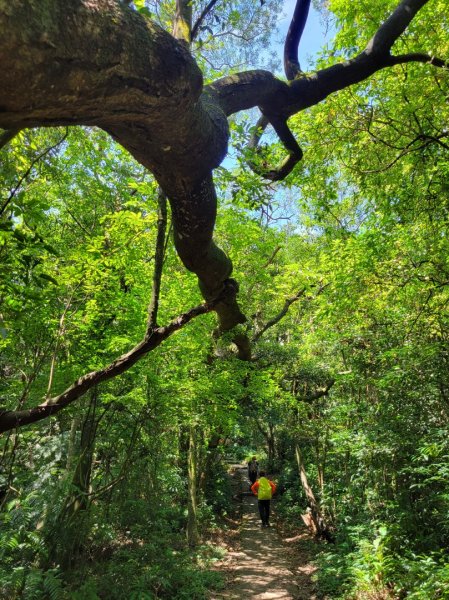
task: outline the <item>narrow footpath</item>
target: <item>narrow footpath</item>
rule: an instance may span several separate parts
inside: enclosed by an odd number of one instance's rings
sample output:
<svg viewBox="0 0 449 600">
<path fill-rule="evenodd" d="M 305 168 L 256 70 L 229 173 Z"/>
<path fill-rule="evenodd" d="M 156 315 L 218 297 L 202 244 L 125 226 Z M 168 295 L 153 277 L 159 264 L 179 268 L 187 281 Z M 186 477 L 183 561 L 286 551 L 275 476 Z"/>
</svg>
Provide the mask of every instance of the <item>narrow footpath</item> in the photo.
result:
<svg viewBox="0 0 449 600">
<path fill-rule="evenodd" d="M 234 469 L 233 480 L 236 501 L 241 502 L 241 523 L 238 547 L 227 554 L 219 569 L 228 573 L 228 584 L 226 589 L 212 596 L 210 600 L 316 600 L 314 585 L 311 577 L 315 569 L 307 553 L 300 550 L 301 537 L 308 538 L 306 531 L 294 538 L 283 538 L 277 530 L 275 502 L 272 502 L 271 528 L 261 528 L 257 507 L 257 500 L 249 490 L 245 466 L 238 465 Z"/>
</svg>

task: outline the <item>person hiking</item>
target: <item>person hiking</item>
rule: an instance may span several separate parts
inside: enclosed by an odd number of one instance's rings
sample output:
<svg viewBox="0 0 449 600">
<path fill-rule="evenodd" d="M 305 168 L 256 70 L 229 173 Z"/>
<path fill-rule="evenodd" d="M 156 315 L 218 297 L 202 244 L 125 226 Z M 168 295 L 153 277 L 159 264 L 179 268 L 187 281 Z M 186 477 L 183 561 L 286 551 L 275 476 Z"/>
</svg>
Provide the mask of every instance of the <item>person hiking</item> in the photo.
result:
<svg viewBox="0 0 449 600">
<path fill-rule="evenodd" d="M 270 515 L 270 504 L 272 496 L 276 491 L 276 484 L 267 478 L 265 471 L 260 471 L 260 478 L 251 486 L 251 490 L 258 499 L 258 507 L 262 525 L 262 527 L 270 527 L 269 519 Z"/>
<path fill-rule="evenodd" d="M 258 475 L 259 469 L 259 465 L 257 461 L 257 457 L 253 455 L 252 460 L 248 462 L 248 478 L 251 482 L 250 485 L 252 485 L 256 482 Z"/>
</svg>

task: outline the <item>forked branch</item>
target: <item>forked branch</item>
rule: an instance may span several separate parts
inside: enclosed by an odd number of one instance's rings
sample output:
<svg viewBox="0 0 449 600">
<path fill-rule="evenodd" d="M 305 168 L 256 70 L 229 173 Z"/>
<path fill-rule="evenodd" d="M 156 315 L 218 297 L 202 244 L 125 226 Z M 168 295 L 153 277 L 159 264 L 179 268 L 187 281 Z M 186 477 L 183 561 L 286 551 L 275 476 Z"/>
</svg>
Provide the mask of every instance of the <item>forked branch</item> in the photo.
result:
<svg viewBox="0 0 449 600">
<path fill-rule="evenodd" d="M 257 106 L 271 119 L 273 112 L 285 119 L 324 100 L 331 94 L 363 81 L 382 69 L 388 68 L 396 64 L 415 61 L 428 63 L 438 67 L 447 67 L 448 61 L 418 52 L 395 57 L 390 53 L 393 45 L 405 31 L 418 12 L 430 0 L 402 0 L 359 54 L 350 59 L 320 70 L 306 77 L 295 77 L 287 83 L 281 81 L 268 71 L 257 70 L 234 74 L 216 81 L 209 86 L 215 95 L 222 109 L 228 116 L 246 108 Z"/>
<path fill-rule="evenodd" d="M 277 324 L 287 313 L 291 305 L 302 297 L 303 297 L 306 292 L 306 288 L 302 288 L 296 295 L 289 298 L 285 300 L 282 308 L 276 316 L 271 319 L 253 336 L 252 341 L 253 343 L 257 342 L 266 331 L 270 328 Z"/>
<path fill-rule="evenodd" d="M 266 331 L 278 323 L 286 316 L 291 305 L 296 302 L 302 298 L 306 295 L 307 288 L 304 287 L 298 291 L 295 295 L 291 297 L 286 299 L 282 308 L 279 312 L 256 332 L 252 339 L 253 343 L 257 342 Z M 311 300 L 318 297 L 326 288 L 330 284 L 320 284 L 318 288 L 313 296 L 307 296 L 306 299 Z"/>
</svg>

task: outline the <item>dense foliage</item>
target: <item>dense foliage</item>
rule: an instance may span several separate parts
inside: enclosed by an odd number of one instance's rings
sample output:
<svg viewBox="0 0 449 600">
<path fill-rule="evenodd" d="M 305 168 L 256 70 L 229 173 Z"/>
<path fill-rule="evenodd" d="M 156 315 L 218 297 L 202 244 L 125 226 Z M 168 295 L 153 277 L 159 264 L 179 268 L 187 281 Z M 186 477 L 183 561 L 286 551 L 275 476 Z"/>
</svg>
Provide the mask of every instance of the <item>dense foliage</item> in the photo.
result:
<svg viewBox="0 0 449 600">
<path fill-rule="evenodd" d="M 289 122 L 305 149 L 305 158 L 282 187 L 262 180 L 248 169 L 250 122 L 246 115 L 232 122 L 233 157 L 214 174 L 219 192 L 218 243 L 232 255 L 243 309 L 250 319 L 242 328 L 254 341 L 254 359 L 248 364 L 235 358 L 230 337 L 216 337 L 212 315 L 199 317 L 118 378 L 103 383 L 49 420 L 7 433 L 1 441 L 0 595 L 7 599 L 202 598 L 224 583 L 210 567 L 222 552 L 214 541 L 232 509 L 225 459 L 257 453 L 277 476 L 281 495 L 277 511 L 289 523 L 298 524 L 311 502 L 328 537 L 319 548 L 317 586 L 322 598 L 447 598 L 449 530 L 449 191 L 449 71 L 405 64 L 335 95 Z M 0 397 L 4 408 L 26 408 L 64 389 L 84 373 L 98 369 L 134 346 L 144 333 L 152 290 L 158 219 L 158 189 L 152 177 L 102 131 L 85 128 L 23 130 L 2 149 L 0 224 Z M 253 60 L 252 36 L 261 29 L 260 45 L 266 44 L 277 10 L 270 1 L 252 16 L 252 3 L 220 2 L 193 48 L 205 70 L 221 71 L 222 64 Z M 320 59 L 323 65 L 362 46 L 392 2 L 362 3 L 332 0 L 325 6 L 337 32 L 333 46 Z M 174 251 L 168 222 L 158 322 L 165 323 L 201 301 L 195 277 L 186 273 Z M 434 0 L 409 35 L 449 56 L 448 16 L 444 0 Z M 173 14 L 172 3 L 134 3 L 167 26 Z M 281 152 L 274 143 L 265 151 L 270 161 Z"/>
</svg>

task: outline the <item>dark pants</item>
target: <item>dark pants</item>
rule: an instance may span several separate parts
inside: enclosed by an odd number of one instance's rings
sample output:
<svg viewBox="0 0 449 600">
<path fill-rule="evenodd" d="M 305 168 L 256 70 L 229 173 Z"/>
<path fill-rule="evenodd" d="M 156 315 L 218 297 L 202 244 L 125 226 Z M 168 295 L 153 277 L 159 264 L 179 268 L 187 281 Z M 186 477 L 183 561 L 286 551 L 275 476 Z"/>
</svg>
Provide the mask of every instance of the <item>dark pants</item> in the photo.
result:
<svg viewBox="0 0 449 600">
<path fill-rule="evenodd" d="M 267 500 L 258 500 L 258 507 L 261 520 L 263 525 L 268 525 L 269 521 L 270 513 L 270 501 L 269 499 Z"/>
<path fill-rule="evenodd" d="M 257 471 L 253 472 L 250 471 L 248 474 L 251 484 L 252 485 L 254 484 L 257 479 Z"/>
</svg>

